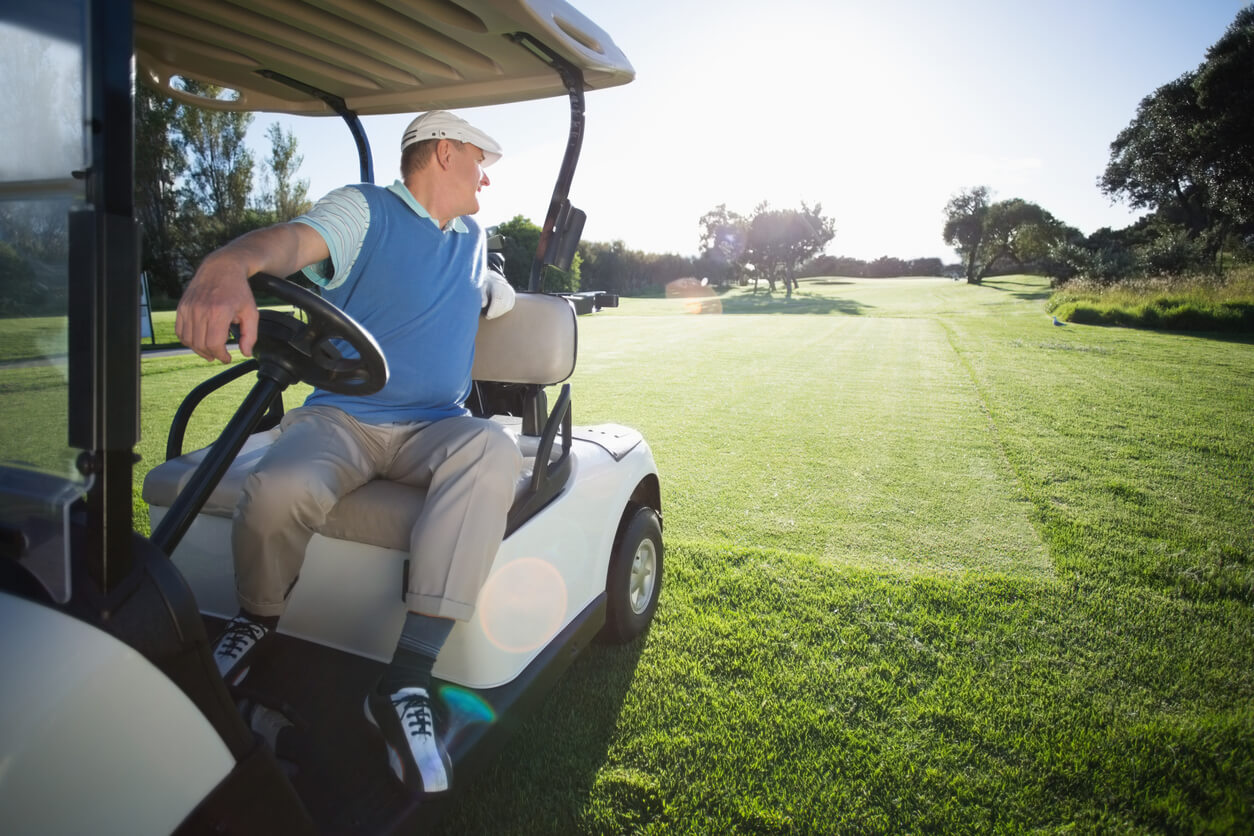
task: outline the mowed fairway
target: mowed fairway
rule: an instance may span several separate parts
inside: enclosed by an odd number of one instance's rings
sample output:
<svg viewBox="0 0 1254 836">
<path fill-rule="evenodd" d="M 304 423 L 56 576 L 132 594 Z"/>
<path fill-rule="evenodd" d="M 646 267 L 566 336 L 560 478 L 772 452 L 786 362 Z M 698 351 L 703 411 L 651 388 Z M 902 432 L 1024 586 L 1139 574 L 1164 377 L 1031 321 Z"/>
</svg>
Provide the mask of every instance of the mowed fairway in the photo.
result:
<svg viewBox="0 0 1254 836">
<path fill-rule="evenodd" d="M 1249 341 L 1051 323 L 1044 279 L 1009 276 L 978 287 L 938 280 L 806 280 L 794 300 L 737 290 L 707 299 L 624 299 L 622 307 L 580 319 L 580 360 L 573 382 L 576 423 L 616 422 L 640 428 L 655 452 L 662 478 L 667 574 L 655 622 L 646 636 L 628 647 L 589 647 L 532 716 L 499 718 L 519 725 L 516 736 L 481 775 L 465 776 L 432 832 L 525 834 L 1254 833 L 1254 346 Z M 193 357 L 144 360 L 144 461 L 158 461 L 177 399 L 211 369 Z M 213 415 L 193 431 L 189 446 L 212 438 Z"/>
<path fill-rule="evenodd" d="M 1000 448 L 977 389 L 941 324 L 932 319 L 781 314 L 777 316 L 610 317 L 584 326 L 575 388 L 580 395 L 578 421 L 613 420 L 640 428 L 653 447 L 663 480 L 667 537 L 783 549 L 881 571 L 965 572 L 971 569 L 1037 577 L 1052 571 L 1014 474 Z"/>
<path fill-rule="evenodd" d="M 1014 276 L 979 287 L 934 280 L 804 282 L 796 300 L 734 292 L 715 303 L 672 299 L 624 300 L 622 308 L 582 320 L 574 403 L 577 422 L 615 421 L 640 428 L 654 449 L 662 475 L 668 576 L 654 627 L 638 645 L 587 651 L 493 767 L 447 809 L 440 833 L 693 833 L 1252 832 L 1254 804 L 1254 346 L 1196 336 L 1051 325 L 1044 280 Z"/>
</svg>

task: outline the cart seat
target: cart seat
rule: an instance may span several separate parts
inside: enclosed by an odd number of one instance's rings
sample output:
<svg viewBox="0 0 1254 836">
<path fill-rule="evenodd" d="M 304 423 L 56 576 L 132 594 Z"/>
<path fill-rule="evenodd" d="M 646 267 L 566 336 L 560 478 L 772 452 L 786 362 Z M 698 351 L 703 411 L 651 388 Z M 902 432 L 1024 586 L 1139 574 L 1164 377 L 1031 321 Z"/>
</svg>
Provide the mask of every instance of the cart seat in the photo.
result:
<svg viewBox="0 0 1254 836">
<path fill-rule="evenodd" d="M 519 293 L 514 310 L 499 318 L 481 321 L 472 376 L 476 382 L 476 413 L 499 421 L 516 438 L 525 461 L 507 526 L 507 535 L 559 493 L 569 475 L 570 414 L 568 388 L 552 412 L 547 414 L 543 387 L 563 382 L 573 373 L 577 352 L 575 310 L 565 298 L 543 294 Z M 324 536 L 404 551 L 409 549 L 409 534 L 422 509 L 425 490 L 385 480 L 373 480 L 342 498 L 317 532 Z M 230 519 L 246 478 L 280 432 L 278 427 L 251 435 L 199 513 Z M 143 499 L 151 506 L 170 507 L 208 453 L 208 447 L 172 458 L 149 471 L 143 483 Z M 482 404 L 495 405 L 516 403 L 510 415 L 483 411 Z M 494 386 L 516 394 L 512 397 L 485 396 Z M 532 427 L 533 419 L 519 413 L 534 415 L 542 411 L 541 426 Z M 538 479 L 535 472 L 537 458 L 544 462 Z M 565 444 L 554 443 L 563 429 Z"/>
</svg>

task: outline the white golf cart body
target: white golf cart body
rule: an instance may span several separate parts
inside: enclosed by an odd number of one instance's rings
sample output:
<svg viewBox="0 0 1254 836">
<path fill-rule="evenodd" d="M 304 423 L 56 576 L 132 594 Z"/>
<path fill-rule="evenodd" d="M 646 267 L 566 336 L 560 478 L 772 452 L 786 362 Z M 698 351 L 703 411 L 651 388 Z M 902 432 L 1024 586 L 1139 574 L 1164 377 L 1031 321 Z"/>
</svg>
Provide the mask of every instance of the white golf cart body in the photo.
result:
<svg viewBox="0 0 1254 836">
<path fill-rule="evenodd" d="M 437 662 L 436 677 L 470 688 L 493 688 L 513 680 L 555 636 L 604 596 L 610 559 L 628 508 L 656 505 L 657 470 L 648 446 L 637 431 L 616 424 L 573 428 L 566 450 L 560 429 L 563 414 L 549 415 L 555 435 L 550 462 L 569 456 L 566 484 L 549 503 L 504 539 L 469 621 L 457 623 Z M 278 629 L 282 633 L 381 661 L 390 661 L 406 614 L 402 587 L 411 529 L 422 508 L 423 490 L 377 479 L 343 498 L 307 547 L 306 558 Z M 472 376 L 477 381 L 543 385 L 562 382 L 574 371 L 577 319 L 571 303 L 559 296 L 519 294 L 514 312 L 481 324 Z M 231 517 L 244 479 L 280 432 L 277 428 L 252 435 L 171 556 L 206 614 L 228 619 L 238 611 L 230 549 Z M 208 451 L 200 450 L 167 461 L 150 471 L 143 488 L 155 528 Z M 541 436 L 526 434 L 521 416 L 495 416 L 518 443 L 525 461 L 516 492 L 521 499 L 532 484 Z"/>
<path fill-rule="evenodd" d="M 228 518 L 243 475 L 277 430 L 264 428 L 234 446 L 222 481 L 193 472 L 206 453 L 175 450 L 147 481 L 153 532 L 148 540 L 132 533 L 130 507 L 139 400 L 138 229 L 133 203 L 132 76 L 182 101 L 212 108 L 342 117 L 357 141 L 363 180 L 373 180 L 373 162 L 358 116 L 487 105 L 567 94 L 573 102 L 570 141 L 542 232 L 541 249 L 570 255 L 582 217 L 565 199 L 582 139 L 582 93 L 631 81 L 632 67 L 606 34 L 563 0 L 258 0 L 243 4 L 197 0 L 54 0 L 5 8 L 0 23 L 2 42 L 59 57 L 67 44 L 82 82 L 66 103 L 62 75 L 31 73 L 49 87 L 23 89 L 24 97 L 55 102 L 70 118 L 29 121 L 3 152 L 18 164 L 0 164 L 0 199 L 17 211 L 63 200 L 65 310 L 53 322 L 69 348 L 46 350 L 42 362 L 62 373 L 60 414 L 44 428 L 53 436 L 48 459 L 26 437 L 25 401 L 7 395 L 0 448 L 0 751 L 0 827 L 6 834 L 222 832 L 242 833 L 413 832 L 422 803 L 401 793 L 364 729 L 358 685 L 391 656 L 404 616 L 402 572 L 409 557 L 397 535 L 415 516 L 422 495 L 396 485 L 372 483 L 349 496 L 314 539 L 276 638 L 279 671 L 250 673 L 263 687 L 305 679 L 321 701 L 306 710 L 319 763 L 339 770 L 324 776 L 285 768 L 249 726 L 212 664 L 206 627 L 236 612 Z M 577 323 L 571 300 L 539 293 L 544 266 L 539 258 L 515 312 L 482 328 L 475 368 L 478 413 L 506 425 L 539 476 L 519 486 L 519 502 L 471 621 L 456 626 L 435 673 L 491 709 L 483 722 L 464 716 L 459 739 L 448 742 L 457 768 L 489 758 L 509 715 L 534 703 L 617 606 L 639 630 L 651 615 L 658 587 L 630 590 L 632 562 L 660 569 L 660 491 L 652 454 L 637 432 L 617 425 L 575 428 L 567 389 L 550 412 L 546 390 L 570 377 L 577 356 Z M 210 83 L 234 92 L 211 100 L 188 95 L 179 78 Z"/>
</svg>

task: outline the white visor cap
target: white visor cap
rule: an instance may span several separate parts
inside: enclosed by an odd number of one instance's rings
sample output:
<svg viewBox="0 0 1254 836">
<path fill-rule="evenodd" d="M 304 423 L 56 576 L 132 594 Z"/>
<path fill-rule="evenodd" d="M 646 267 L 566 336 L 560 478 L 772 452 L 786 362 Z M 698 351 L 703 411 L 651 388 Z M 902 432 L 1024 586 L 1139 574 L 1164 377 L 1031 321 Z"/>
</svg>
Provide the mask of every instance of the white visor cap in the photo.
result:
<svg viewBox="0 0 1254 836">
<path fill-rule="evenodd" d="M 500 145 L 485 133 L 452 113 L 445 111 L 431 111 L 417 117 L 410 122 L 403 135 L 401 145 L 401 151 L 415 143 L 428 140 L 449 139 L 471 143 L 483 151 L 484 155 L 483 167 L 490 166 L 501 158 L 503 152 Z"/>
</svg>

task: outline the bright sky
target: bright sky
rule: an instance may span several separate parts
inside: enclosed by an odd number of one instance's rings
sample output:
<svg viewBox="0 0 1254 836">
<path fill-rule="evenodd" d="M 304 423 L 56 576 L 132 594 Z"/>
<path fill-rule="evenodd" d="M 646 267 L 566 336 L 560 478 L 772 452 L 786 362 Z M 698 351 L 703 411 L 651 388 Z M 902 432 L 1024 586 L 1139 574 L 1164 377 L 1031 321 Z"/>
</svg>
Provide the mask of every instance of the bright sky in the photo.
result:
<svg viewBox="0 0 1254 836">
<path fill-rule="evenodd" d="M 570 198 L 588 214 L 585 240 L 623 240 L 631 249 L 696 255 L 702 214 L 721 203 L 745 215 L 764 199 L 777 209 L 819 203 L 838 229 L 826 252 L 870 260 L 879 256 L 955 258 L 941 239 L 944 203 L 962 188 L 987 184 L 996 199 L 1029 199 L 1087 234 L 1103 226 L 1126 227 L 1137 214 L 1103 196 L 1096 184 L 1109 158 L 1109 144 L 1130 121 L 1141 98 L 1199 64 L 1246 0 L 772 0 L 573 0 L 573 4 L 610 34 L 638 71 L 633 84 L 587 95 L 587 131 Z M 503 145 L 507 156 L 488 171 L 493 184 L 482 193 L 479 219 L 488 226 L 521 214 L 542 222 L 565 143 L 569 109 L 565 99 L 461 111 Z M 296 131 L 312 198 L 359 178 L 353 142 L 339 120 L 283 120 Z M 397 176 L 399 136 L 410 117 L 367 117 L 378 183 L 388 184 Z M 259 160 L 267 154 L 263 132 L 276 116 L 259 113 L 253 129 Z"/>
</svg>

